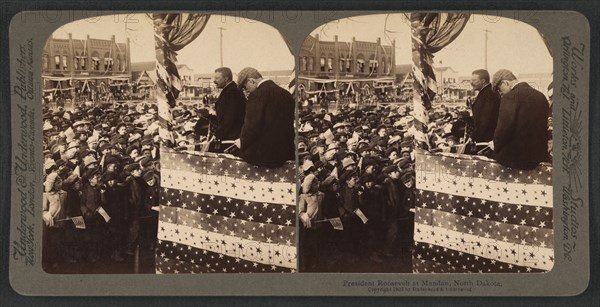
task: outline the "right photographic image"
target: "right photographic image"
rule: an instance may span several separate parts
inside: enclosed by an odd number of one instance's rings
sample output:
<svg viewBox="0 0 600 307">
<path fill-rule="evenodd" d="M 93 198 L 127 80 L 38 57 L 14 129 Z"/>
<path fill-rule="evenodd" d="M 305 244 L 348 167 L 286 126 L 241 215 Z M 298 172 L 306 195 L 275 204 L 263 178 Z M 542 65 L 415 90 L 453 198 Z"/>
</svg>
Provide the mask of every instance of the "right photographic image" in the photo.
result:
<svg viewBox="0 0 600 307">
<path fill-rule="evenodd" d="M 550 271 L 554 264 L 554 245 L 552 167 L 552 136 L 553 56 L 544 35 L 531 25 L 512 18 L 476 14 L 415 12 L 356 16 L 337 20 L 319 26 L 304 40 L 299 54 L 297 88 L 298 123 L 297 152 L 299 160 L 298 193 L 298 272 L 455 273 L 542 273 Z"/>
</svg>

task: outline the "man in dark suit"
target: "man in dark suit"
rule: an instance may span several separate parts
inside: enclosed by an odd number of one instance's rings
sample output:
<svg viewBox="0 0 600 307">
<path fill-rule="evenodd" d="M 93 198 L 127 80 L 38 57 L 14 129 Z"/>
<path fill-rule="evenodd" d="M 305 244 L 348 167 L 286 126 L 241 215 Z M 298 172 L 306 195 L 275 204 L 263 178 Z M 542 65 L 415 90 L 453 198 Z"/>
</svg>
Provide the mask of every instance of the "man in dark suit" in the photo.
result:
<svg viewBox="0 0 600 307">
<path fill-rule="evenodd" d="M 474 90 L 478 90 L 479 92 L 472 106 L 473 119 L 474 127 L 472 135 L 472 139 L 476 142 L 488 142 L 493 140 L 497 122 L 500 102 L 500 97 L 498 93 L 492 90 L 492 87 L 490 83 L 490 76 L 487 70 L 480 69 L 472 72 L 471 84 Z"/>
<path fill-rule="evenodd" d="M 245 107 L 246 99 L 244 93 L 239 89 L 237 85 L 232 79 L 233 78 L 231 70 L 226 67 L 222 67 L 215 70 L 214 82 L 217 88 L 223 89 L 222 90 L 216 103 L 215 108 L 217 119 L 217 126 L 215 132 L 215 137 L 221 141 L 239 139 L 245 115 Z"/>
<path fill-rule="evenodd" d="M 502 68 L 494 74 L 492 82 L 493 89 L 499 91 L 502 96 L 500 106 L 498 120 L 493 140 L 489 145 L 494 151 L 494 158 L 502 165 L 518 169 L 533 169 L 541 162 L 548 161 L 547 142 L 547 117 L 549 110 L 549 104 L 545 96 L 525 82 L 519 82 L 512 72 Z"/>
<path fill-rule="evenodd" d="M 255 68 L 245 67 L 238 75 L 238 85 L 249 93 L 246 108 L 246 114 L 239 141 L 235 141 L 240 150 L 240 156 L 249 163 L 260 166 L 272 168 L 281 166 L 286 161 L 295 159 L 295 133 L 293 128 L 295 105 L 294 99 L 290 93 L 270 80 L 264 79 L 260 73 Z"/>
</svg>

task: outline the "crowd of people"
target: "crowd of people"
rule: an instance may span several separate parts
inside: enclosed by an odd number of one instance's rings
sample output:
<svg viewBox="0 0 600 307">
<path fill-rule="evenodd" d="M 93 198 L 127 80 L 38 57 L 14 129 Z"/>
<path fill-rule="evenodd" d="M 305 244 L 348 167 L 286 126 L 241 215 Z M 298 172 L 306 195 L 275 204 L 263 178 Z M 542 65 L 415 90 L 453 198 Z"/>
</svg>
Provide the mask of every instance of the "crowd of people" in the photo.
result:
<svg viewBox="0 0 600 307">
<path fill-rule="evenodd" d="M 333 112 L 315 106 L 300 111 L 296 125 L 298 135 L 294 151 L 294 102 L 289 92 L 262 76 L 256 69 L 248 67 L 239 72 L 236 84 L 230 69 L 224 67 L 215 70 L 215 84 L 221 91 L 215 105 L 179 103 L 172 111 L 172 140 L 160 140 L 157 105 L 141 103 L 77 107 L 70 110 L 44 107 L 44 233 L 43 264 L 45 268 L 54 268 L 61 263 L 106 261 L 122 262 L 139 248 L 153 250 L 156 243 L 157 214 L 160 174 L 159 141 L 178 150 L 205 150 L 233 153 L 249 163 L 268 168 L 278 167 L 298 155 L 300 170 L 298 200 L 300 226 L 299 271 L 345 271 L 359 262 L 369 267 L 387 263 L 410 250 L 413 242 L 415 196 L 415 136 L 418 130 L 411 103 L 382 105 L 369 103 L 343 104 Z M 473 71 L 472 85 L 479 94 L 466 104 L 436 104 L 428 111 L 427 146 L 428 151 L 486 154 L 476 147 L 468 148 L 468 142 L 487 145 L 487 154 L 510 167 L 530 168 L 548 159 L 548 117 L 551 113 L 544 96 L 529 89 L 509 72 L 502 69 L 491 81 L 486 71 Z M 511 118 L 503 106 L 525 109 L 523 117 Z M 237 149 L 229 152 L 221 145 L 227 142 Z M 513 146 L 531 148 L 521 155 Z"/>
<path fill-rule="evenodd" d="M 301 111 L 297 147 L 302 174 L 300 179 L 299 216 L 303 226 L 300 232 L 300 271 L 347 271 L 359 263 L 366 264 L 366 270 L 371 270 L 378 263 L 393 261 L 402 252 L 410 249 L 413 241 L 415 200 L 414 139 L 417 129 L 411 104 L 382 107 L 359 102 L 362 108 L 342 109 L 334 113 L 322 109 Z M 544 95 L 518 79 L 508 70 L 499 70 L 492 79 L 486 70 L 475 70 L 471 84 L 478 94 L 464 104 L 436 104 L 428 111 L 429 123 L 425 129 L 428 143 L 424 144 L 428 151 L 486 155 L 504 166 L 520 169 L 533 169 L 541 162 L 551 162 L 548 145 L 551 140 L 551 108 Z"/>
<path fill-rule="evenodd" d="M 44 107 L 43 119 L 44 141 L 44 171 L 43 218 L 44 224 L 42 261 L 44 269 L 51 271 L 59 270 L 60 265 L 79 262 L 94 263 L 100 260 L 110 262 L 121 262 L 134 255 L 138 248 L 153 250 L 156 243 L 157 211 L 153 210 L 158 204 L 158 186 L 160 181 L 159 146 L 157 107 L 146 103 L 127 104 L 123 103 L 114 108 L 106 106 L 98 107 L 75 107 L 71 110 Z"/>
</svg>

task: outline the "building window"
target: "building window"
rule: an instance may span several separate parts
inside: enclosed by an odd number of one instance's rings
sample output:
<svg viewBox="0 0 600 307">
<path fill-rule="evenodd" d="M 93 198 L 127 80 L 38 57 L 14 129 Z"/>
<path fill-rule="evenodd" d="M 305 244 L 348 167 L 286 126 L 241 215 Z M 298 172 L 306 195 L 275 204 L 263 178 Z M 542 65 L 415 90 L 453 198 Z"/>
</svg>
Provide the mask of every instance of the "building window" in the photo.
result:
<svg viewBox="0 0 600 307">
<path fill-rule="evenodd" d="M 325 65 L 326 61 L 324 57 L 321 57 L 320 60 L 320 71 L 323 72 L 325 71 Z"/>
<path fill-rule="evenodd" d="M 65 55 L 63 55 L 62 58 L 63 70 L 67 70 L 68 68 L 67 60 L 67 56 Z"/>
<path fill-rule="evenodd" d="M 377 60 L 370 60 L 369 63 L 369 71 L 372 73 L 377 73 L 378 68 L 378 64 Z"/>
<path fill-rule="evenodd" d="M 120 70 L 121 66 L 121 60 L 119 55 L 117 55 L 116 63 L 115 63 L 116 65 L 114 66 L 118 69 L 116 70 Z"/>
<path fill-rule="evenodd" d="M 85 56 L 81 56 L 80 59 L 81 70 L 86 70 L 86 58 Z"/>
<path fill-rule="evenodd" d="M 112 71 L 113 69 L 113 62 L 112 58 L 104 58 L 104 70 L 107 71 Z"/>
<path fill-rule="evenodd" d="M 121 71 L 125 71 L 127 68 L 127 58 L 125 57 L 124 56 L 122 61 L 121 65 L 122 63 Z"/>
<path fill-rule="evenodd" d="M 73 66 L 74 70 L 78 70 L 79 68 L 79 57 L 77 53 L 76 54 L 73 59 Z"/>
<path fill-rule="evenodd" d="M 313 70 L 314 72 L 314 58 L 312 57 L 308 57 L 308 70 L 312 72 Z"/>
<path fill-rule="evenodd" d="M 342 72 L 344 71 L 345 65 L 345 61 L 347 60 L 343 59 L 340 59 L 339 61 L 338 68 L 339 66 L 339 71 Z"/>
<path fill-rule="evenodd" d="M 365 65 L 364 59 L 357 59 L 356 71 L 359 73 L 364 73 Z"/>
<path fill-rule="evenodd" d="M 327 72 L 332 72 L 333 70 L 333 60 L 332 58 L 328 58 L 327 61 Z"/>
<path fill-rule="evenodd" d="M 307 57 L 302 57 L 301 60 L 301 71 L 306 71 L 307 69 Z"/>
<path fill-rule="evenodd" d="M 44 54 L 43 59 L 43 69 L 45 70 L 49 69 L 49 56 L 46 54 Z"/>
<path fill-rule="evenodd" d="M 347 59 L 346 62 L 346 72 L 351 73 L 352 71 L 352 61 L 351 59 Z"/>
<path fill-rule="evenodd" d="M 60 57 L 61 56 L 57 55 L 55 57 L 55 68 L 56 70 L 60 70 L 61 66 L 60 68 L 61 63 L 60 62 Z"/>
</svg>

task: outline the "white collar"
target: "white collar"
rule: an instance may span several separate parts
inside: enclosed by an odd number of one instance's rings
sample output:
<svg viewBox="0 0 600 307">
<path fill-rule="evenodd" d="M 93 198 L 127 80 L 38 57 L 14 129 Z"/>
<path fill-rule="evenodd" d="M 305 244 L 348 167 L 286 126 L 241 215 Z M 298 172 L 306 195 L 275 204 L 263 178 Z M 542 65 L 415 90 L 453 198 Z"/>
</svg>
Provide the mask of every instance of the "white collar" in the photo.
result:
<svg viewBox="0 0 600 307">
<path fill-rule="evenodd" d="M 258 83 L 257 88 L 266 81 L 268 81 L 268 79 L 264 78 Z"/>
</svg>

